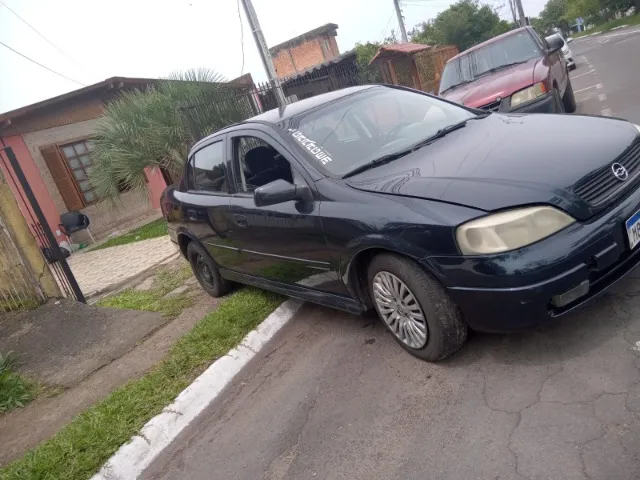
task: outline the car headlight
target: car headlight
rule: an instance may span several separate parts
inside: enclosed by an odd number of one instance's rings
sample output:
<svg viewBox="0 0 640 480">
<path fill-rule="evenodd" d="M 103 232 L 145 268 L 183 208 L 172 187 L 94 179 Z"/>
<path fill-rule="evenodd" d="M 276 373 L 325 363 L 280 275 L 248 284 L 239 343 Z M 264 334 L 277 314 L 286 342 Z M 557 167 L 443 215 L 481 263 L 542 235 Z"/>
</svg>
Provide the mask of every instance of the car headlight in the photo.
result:
<svg viewBox="0 0 640 480">
<path fill-rule="evenodd" d="M 457 243 L 462 253 L 466 255 L 493 254 L 516 249 L 533 243 L 549 236 L 575 222 L 573 218 L 558 209 L 548 206 L 521 208 L 490 215 L 470 221 L 458 227 L 456 233 Z"/>
<path fill-rule="evenodd" d="M 521 104 L 526 103 L 539 97 L 547 93 L 547 89 L 543 82 L 539 82 L 530 87 L 519 91 L 515 93 L 511 96 L 511 108 Z"/>
</svg>

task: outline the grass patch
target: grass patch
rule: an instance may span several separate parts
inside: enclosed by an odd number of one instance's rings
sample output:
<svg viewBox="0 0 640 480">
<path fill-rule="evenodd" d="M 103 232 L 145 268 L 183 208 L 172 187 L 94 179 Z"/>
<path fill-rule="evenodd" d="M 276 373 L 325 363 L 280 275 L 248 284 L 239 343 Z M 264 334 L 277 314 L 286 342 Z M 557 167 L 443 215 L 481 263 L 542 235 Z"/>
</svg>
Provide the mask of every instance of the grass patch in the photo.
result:
<svg viewBox="0 0 640 480">
<path fill-rule="evenodd" d="M 9 411 L 15 408 L 19 408 L 24 406 L 36 396 L 36 388 L 35 384 L 26 380 L 12 370 L 14 363 L 10 354 L 0 354 L 0 413 Z"/>
<path fill-rule="evenodd" d="M 161 218 L 142 226 L 127 233 L 110 239 L 104 243 L 91 249 L 93 251 L 120 245 L 132 243 L 144 240 L 168 235 L 167 224 L 165 220 Z"/>
<path fill-rule="evenodd" d="M 137 291 L 133 289 L 127 289 L 118 294 L 101 299 L 97 304 L 98 306 L 115 308 L 139 310 L 158 312 L 169 318 L 175 318 L 183 310 L 192 305 L 193 301 L 186 293 L 164 298 L 165 295 L 181 285 L 193 275 L 189 265 L 185 265 L 178 269 L 164 269 L 158 273 L 150 290 L 144 291 Z"/>
<path fill-rule="evenodd" d="M 227 353 L 232 348 L 251 330 L 257 326 L 283 300 L 280 296 L 257 290 L 246 288 L 236 292 L 220 304 L 219 308 L 208 315 L 174 345 L 163 361 L 141 379 L 128 383 L 114 392 L 104 400 L 77 417 L 54 437 L 16 461 L 0 470 L 0 480 L 86 479 L 96 472 L 107 459 L 151 418 L 160 412 L 213 361 Z"/>
<path fill-rule="evenodd" d="M 585 35 L 588 35 L 595 32 L 605 32 L 619 26 L 626 25 L 632 26 L 633 25 L 640 25 L 640 14 L 635 14 L 630 16 L 612 20 L 596 26 L 588 30 L 582 32 L 578 32 L 572 35 L 573 38 L 578 38 Z"/>
</svg>

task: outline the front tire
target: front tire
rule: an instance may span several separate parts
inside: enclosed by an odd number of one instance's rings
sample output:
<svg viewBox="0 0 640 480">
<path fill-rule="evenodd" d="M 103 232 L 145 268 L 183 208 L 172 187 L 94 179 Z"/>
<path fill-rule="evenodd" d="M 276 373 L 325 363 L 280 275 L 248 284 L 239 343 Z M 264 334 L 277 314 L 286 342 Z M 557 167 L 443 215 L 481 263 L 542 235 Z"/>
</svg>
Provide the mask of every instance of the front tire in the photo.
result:
<svg viewBox="0 0 640 480">
<path fill-rule="evenodd" d="M 215 298 L 223 296 L 231 290 L 231 285 L 229 281 L 221 277 L 216 264 L 206 250 L 202 246 L 192 240 L 187 247 L 187 259 L 189 260 L 194 275 L 203 289 L 210 295 Z"/>
<path fill-rule="evenodd" d="M 572 113 L 576 111 L 577 106 L 572 86 L 570 80 L 568 82 L 563 99 L 563 104 L 564 108 L 567 113 Z"/>
<path fill-rule="evenodd" d="M 410 260 L 394 254 L 382 254 L 375 257 L 369 266 L 368 273 L 369 291 L 378 315 L 399 344 L 413 355 L 424 360 L 431 361 L 441 360 L 458 350 L 465 342 L 468 328 L 462 317 L 461 313 L 442 287 L 416 264 Z"/>
</svg>

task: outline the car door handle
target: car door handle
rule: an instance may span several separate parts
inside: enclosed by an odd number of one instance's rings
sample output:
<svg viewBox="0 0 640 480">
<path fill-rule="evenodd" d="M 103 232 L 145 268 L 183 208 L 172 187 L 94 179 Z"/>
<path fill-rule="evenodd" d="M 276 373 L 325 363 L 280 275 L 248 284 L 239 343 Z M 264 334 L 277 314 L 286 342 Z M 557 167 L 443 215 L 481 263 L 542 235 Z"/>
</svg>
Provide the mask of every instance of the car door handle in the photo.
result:
<svg viewBox="0 0 640 480">
<path fill-rule="evenodd" d="M 197 220 L 197 211 L 194 209 L 187 209 L 186 212 L 187 218 L 190 220 Z"/>
<path fill-rule="evenodd" d="M 247 218 L 243 215 L 234 215 L 234 218 L 237 226 L 242 227 L 247 227 L 248 225 Z"/>
</svg>

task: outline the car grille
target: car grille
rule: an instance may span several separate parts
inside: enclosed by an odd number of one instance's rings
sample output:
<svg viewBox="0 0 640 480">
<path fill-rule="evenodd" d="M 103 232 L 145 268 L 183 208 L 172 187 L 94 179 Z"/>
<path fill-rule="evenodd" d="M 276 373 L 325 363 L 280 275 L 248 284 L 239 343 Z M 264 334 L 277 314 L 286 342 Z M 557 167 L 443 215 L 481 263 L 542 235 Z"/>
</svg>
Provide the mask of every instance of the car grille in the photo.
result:
<svg viewBox="0 0 640 480">
<path fill-rule="evenodd" d="M 494 102 L 481 106 L 478 108 L 485 110 L 495 112 L 499 110 L 501 103 L 501 101 L 494 101 Z"/>
<path fill-rule="evenodd" d="M 625 190 L 636 183 L 640 176 L 640 137 L 638 137 L 627 150 L 620 155 L 617 159 L 581 180 L 573 187 L 573 192 L 580 198 L 592 206 L 597 206 L 602 204 L 611 198 L 620 194 Z M 622 182 L 615 177 L 612 172 L 611 167 L 612 163 L 618 163 L 625 167 L 629 176 L 627 180 Z"/>
</svg>

